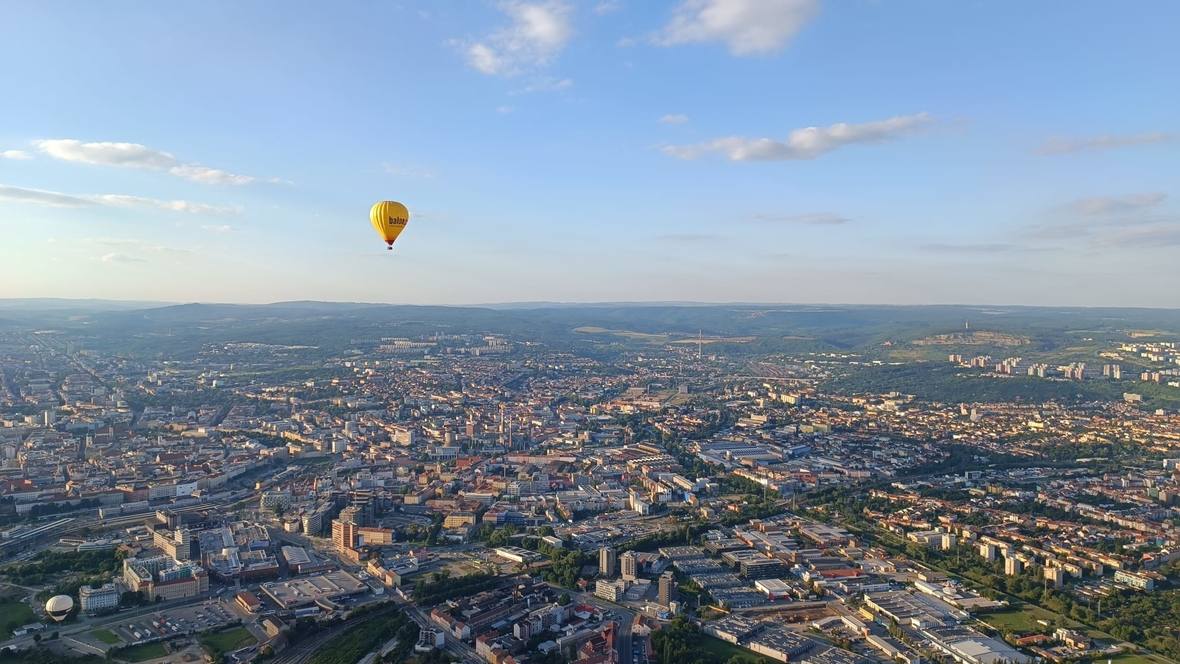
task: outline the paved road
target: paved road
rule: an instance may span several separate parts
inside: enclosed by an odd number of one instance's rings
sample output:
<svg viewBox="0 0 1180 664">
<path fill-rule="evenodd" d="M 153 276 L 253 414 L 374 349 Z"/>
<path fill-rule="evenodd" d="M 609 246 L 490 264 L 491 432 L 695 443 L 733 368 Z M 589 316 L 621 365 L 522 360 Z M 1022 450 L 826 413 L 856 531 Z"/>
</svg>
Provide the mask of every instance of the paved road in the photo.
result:
<svg viewBox="0 0 1180 664">
<path fill-rule="evenodd" d="M 633 664 L 633 656 L 632 627 L 635 617 L 635 612 L 620 605 L 607 602 L 596 597 L 590 593 L 578 593 L 577 600 L 581 603 L 590 604 L 606 611 L 612 612 L 620 616 L 616 621 L 619 625 L 618 637 L 616 647 L 619 658 L 619 664 Z"/>
<path fill-rule="evenodd" d="M 87 619 L 79 618 L 77 622 L 64 625 L 47 627 L 47 631 L 58 631 L 60 636 L 74 635 L 108 626 L 130 621 L 140 617 L 178 607 L 198 604 L 214 597 L 211 593 L 195 597 L 156 603 L 140 608 L 123 611 L 93 619 Z M 0 648 L 13 647 L 19 649 L 30 647 L 36 643 L 31 636 L 14 638 L 0 643 Z"/>
<path fill-rule="evenodd" d="M 461 661 L 470 664 L 478 664 L 484 661 L 471 646 L 454 638 L 450 634 L 446 634 L 444 649 L 447 653 Z M 406 602 L 398 601 L 410 617 L 418 624 L 421 629 L 438 629 L 431 622 L 426 612 L 415 605 Z"/>
</svg>

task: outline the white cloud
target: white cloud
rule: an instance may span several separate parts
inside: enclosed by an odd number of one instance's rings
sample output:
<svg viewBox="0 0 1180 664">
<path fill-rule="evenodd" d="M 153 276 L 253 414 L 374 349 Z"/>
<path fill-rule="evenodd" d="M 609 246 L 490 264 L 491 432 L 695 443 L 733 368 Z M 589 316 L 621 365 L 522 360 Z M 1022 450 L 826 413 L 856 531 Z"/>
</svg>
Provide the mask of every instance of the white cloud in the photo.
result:
<svg viewBox="0 0 1180 664">
<path fill-rule="evenodd" d="M 689 120 L 688 116 L 684 114 L 665 114 L 657 121 L 662 124 L 667 124 L 674 125 L 687 123 Z"/>
<path fill-rule="evenodd" d="M 116 252 L 111 252 L 101 256 L 100 260 L 105 263 L 139 263 L 146 262 L 146 259 Z"/>
<path fill-rule="evenodd" d="M 209 184 L 225 184 L 240 185 L 252 183 L 256 178 L 249 176 L 234 174 L 218 169 L 189 164 L 176 166 L 169 169 L 169 173 L 192 181 Z"/>
<path fill-rule="evenodd" d="M 49 139 L 34 141 L 34 145 L 44 153 L 56 159 L 90 164 L 122 166 L 160 170 L 174 166 L 177 162 L 176 158 L 169 153 L 153 150 L 140 144 L 121 142 L 96 142 L 86 143 L 73 139 Z"/>
<path fill-rule="evenodd" d="M 9 150 L 4 150 L 0 151 L 0 159 L 21 160 L 27 160 L 33 158 L 28 153 L 22 150 L 11 149 Z"/>
<path fill-rule="evenodd" d="M 547 65 L 566 45 L 572 35 L 572 26 L 570 20 L 570 8 L 563 2 L 552 0 L 545 2 L 525 2 L 514 0 L 501 3 L 499 8 L 510 18 L 511 24 L 494 32 L 484 39 L 467 45 L 465 49 L 468 62 L 475 69 L 485 74 L 510 76 L 528 70 Z"/>
<path fill-rule="evenodd" d="M 231 206 L 220 206 L 181 200 L 162 200 L 129 195 L 111 194 L 90 197 L 100 204 L 115 207 L 139 207 L 197 214 L 207 214 L 222 215 L 239 213 L 241 209 Z"/>
<path fill-rule="evenodd" d="M 1148 132 L 1148 133 L 1113 135 L 1102 135 L 1090 137 L 1060 138 L 1052 138 L 1046 141 L 1035 151 L 1039 154 L 1046 155 L 1060 155 L 1081 152 L 1106 150 L 1143 145 L 1157 144 L 1173 142 L 1180 138 L 1177 134 L 1173 134 L 1161 132 Z"/>
<path fill-rule="evenodd" d="M 240 212 L 239 208 L 231 206 L 219 206 L 182 200 L 162 200 L 121 194 L 75 195 L 51 191 L 0 185 L 0 199 L 56 207 L 78 207 L 97 206 L 131 208 L 148 208 L 197 214 L 232 214 Z"/>
<path fill-rule="evenodd" d="M 501 105 L 495 109 L 497 113 L 502 114 L 510 114 L 515 110 L 513 106 L 509 105 Z"/>
<path fill-rule="evenodd" d="M 199 183 L 243 185 L 258 181 L 257 177 L 231 173 L 223 170 L 207 167 L 199 164 L 182 162 L 170 153 L 153 149 L 141 144 L 122 142 L 93 142 L 87 143 L 74 139 L 49 139 L 34 141 L 34 145 L 44 153 L 56 159 L 86 164 L 125 167 L 167 172 L 172 175 Z M 277 178 L 267 178 L 271 182 L 278 182 Z"/>
<path fill-rule="evenodd" d="M 783 48 L 818 11 L 818 0 L 684 0 L 675 10 L 671 20 L 655 38 L 657 44 L 668 46 L 690 43 L 713 42 L 724 42 L 732 54 L 740 56 L 769 53 Z"/>
<path fill-rule="evenodd" d="M 884 120 L 857 124 L 839 123 L 826 127 L 807 127 L 791 131 L 786 140 L 766 138 L 723 137 L 702 144 L 664 146 L 663 151 L 667 154 L 682 159 L 694 159 L 713 153 L 720 154 L 732 161 L 770 161 L 812 159 L 847 145 L 884 142 L 918 131 L 934 121 L 926 112 L 912 115 L 892 117 Z"/>
<path fill-rule="evenodd" d="M 223 234 L 227 234 L 233 232 L 234 228 L 233 226 L 226 224 L 222 224 L 218 225 L 202 225 L 201 229 L 212 233 Z"/>
</svg>

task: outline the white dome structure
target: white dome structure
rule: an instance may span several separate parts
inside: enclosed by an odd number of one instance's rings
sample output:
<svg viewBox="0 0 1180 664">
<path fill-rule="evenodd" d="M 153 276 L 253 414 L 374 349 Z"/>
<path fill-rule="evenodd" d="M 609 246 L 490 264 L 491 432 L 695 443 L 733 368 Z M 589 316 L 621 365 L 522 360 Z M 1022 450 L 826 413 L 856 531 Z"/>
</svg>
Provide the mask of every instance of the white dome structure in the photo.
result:
<svg viewBox="0 0 1180 664">
<path fill-rule="evenodd" d="M 52 597 L 46 602 L 45 609 L 46 613 L 55 621 L 59 622 L 63 620 L 67 617 L 74 607 L 74 601 L 69 595 L 58 595 Z"/>
</svg>

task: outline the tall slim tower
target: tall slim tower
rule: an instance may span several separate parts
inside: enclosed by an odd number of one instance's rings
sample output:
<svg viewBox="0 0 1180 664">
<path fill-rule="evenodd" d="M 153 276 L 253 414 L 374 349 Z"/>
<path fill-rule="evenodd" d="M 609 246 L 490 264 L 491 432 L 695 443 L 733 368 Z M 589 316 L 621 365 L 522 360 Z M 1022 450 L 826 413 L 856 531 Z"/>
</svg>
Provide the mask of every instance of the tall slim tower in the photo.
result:
<svg viewBox="0 0 1180 664">
<path fill-rule="evenodd" d="M 617 562 L 616 553 L 614 549 L 610 547 L 602 547 L 599 552 L 599 576 L 606 578 L 612 578 L 616 575 Z"/>
<path fill-rule="evenodd" d="M 660 577 L 658 583 L 658 603 L 663 606 L 667 607 L 675 598 L 675 580 L 672 571 L 666 571 Z"/>
<path fill-rule="evenodd" d="M 621 576 L 624 581 L 635 581 L 638 577 L 638 562 L 636 554 L 632 550 L 622 554 L 619 558 L 621 566 Z"/>
</svg>

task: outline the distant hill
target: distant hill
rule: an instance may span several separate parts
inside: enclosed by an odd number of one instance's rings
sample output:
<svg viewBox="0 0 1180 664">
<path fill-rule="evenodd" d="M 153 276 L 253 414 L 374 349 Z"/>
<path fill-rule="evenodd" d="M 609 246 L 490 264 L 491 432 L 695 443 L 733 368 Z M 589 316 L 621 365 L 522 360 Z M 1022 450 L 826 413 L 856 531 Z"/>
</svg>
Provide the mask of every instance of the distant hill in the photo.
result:
<svg viewBox="0 0 1180 664">
<path fill-rule="evenodd" d="M 0 301 L 0 316 L 8 327 L 50 327 L 73 336 L 86 347 L 151 352 L 198 348 L 201 344 L 245 341 L 316 346 L 326 353 L 362 347 L 384 337 L 498 333 L 546 344 L 549 348 L 608 353 L 625 348 L 647 348 L 701 335 L 713 339 L 743 339 L 742 344 L 730 343 L 724 352 L 756 354 L 790 351 L 852 351 L 880 358 L 901 348 L 924 349 L 933 357 L 962 345 L 964 352 L 1002 351 L 1005 339 L 1017 339 L 1032 353 L 1076 346 L 1090 338 L 1126 339 L 1131 331 L 1149 329 L 1180 336 L 1180 310 L 1150 309 L 1017 307 L 940 305 L 934 306 L 605 303 L 583 304 L 531 303 L 487 306 L 428 306 L 338 302 L 292 301 L 267 304 L 159 303 L 29 299 Z M 603 329 L 611 334 L 586 334 L 588 329 Z M 937 347 L 930 346 L 930 339 L 941 340 Z"/>
<path fill-rule="evenodd" d="M 0 298 L 0 311 L 102 311 L 140 309 L 163 306 L 170 304 L 166 302 L 122 300 L 45 298 Z"/>
</svg>

